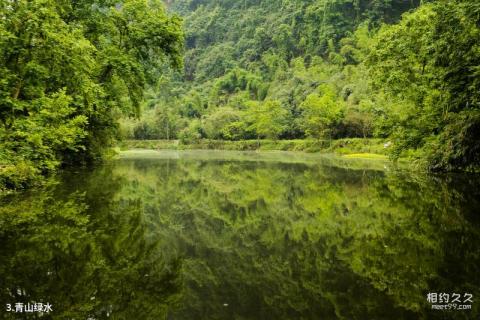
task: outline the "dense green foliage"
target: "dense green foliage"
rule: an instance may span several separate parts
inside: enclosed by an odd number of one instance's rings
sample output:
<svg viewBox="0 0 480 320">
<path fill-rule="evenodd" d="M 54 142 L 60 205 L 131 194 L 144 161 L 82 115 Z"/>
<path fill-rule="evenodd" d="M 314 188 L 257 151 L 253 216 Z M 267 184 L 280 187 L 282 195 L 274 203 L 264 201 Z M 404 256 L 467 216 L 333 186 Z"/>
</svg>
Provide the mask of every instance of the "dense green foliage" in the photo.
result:
<svg viewBox="0 0 480 320">
<path fill-rule="evenodd" d="M 138 113 L 145 85 L 158 78 L 159 70 L 169 60 L 173 66 L 180 66 L 183 38 L 179 17 L 168 17 L 162 1 L 131 0 L 121 1 L 96 0 L 78 1 L 46 0 L 30 0 L 26 1 L 0 1 L 0 185 L 17 188 L 27 185 L 38 175 L 52 171 L 61 164 L 69 162 L 84 162 L 97 159 L 116 135 L 117 123 L 120 114 L 133 114 Z"/>
<path fill-rule="evenodd" d="M 162 0 L 91 0 L 83 1 L 45 0 L 1 1 L 0 6 L 0 187 L 20 188 L 30 185 L 41 175 L 53 171 L 62 164 L 90 162 L 102 158 L 117 137 L 144 139 L 181 139 L 183 143 L 195 143 L 201 139 L 239 141 L 244 140 L 287 140 L 298 139 L 325 140 L 345 138 L 384 138 L 391 158 L 412 158 L 419 166 L 432 170 L 477 170 L 480 165 L 480 73 L 479 26 L 480 8 L 475 0 L 434 1 L 378 0 L 246 0 L 242 1 L 186 0 L 166 1 L 167 10 Z M 184 46 L 186 47 L 183 71 L 179 72 Z M 184 32 L 178 15 L 185 16 Z M 143 118 L 136 119 L 142 110 Z"/>
<path fill-rule="evenodd" d="M 129 138 L 144 139 L 181 139 L 188 143 L 202 138 L 222 140 L 266 139 L 329 139 L 359 137 L 388 138 L 391 158 L 408 157 L 418 160 L 418 164 L 431 170 L 472 170 L 480 165 L 479 146 L 479 101 L 479 8 L 476 0 L 399 1 L 369 0 L 251 1 L 176 0 L 169 2 L 171 10 L 185 16 L 186 50 L 184 74 L 173 73 L 164 77 L 148 92 L 145 117 L 139 121 L 125 123 L 123 134 Z"/>
<path fill-rule="evenodd" d="M 320 155 L 275 155 L 195 151 L 187 153 L 163 152 L 151 157 L 144 153 L 93 170 L 76 170 L 65 175 L 62 182 L 40 191 L 0 198 L 0 299 L 6 303 L 37 301 L 41 299 L 54 304 L 54 313 L 41 318 L 50 319 L 273 319 L 478 319 L 480 308 L 474 301 L 471 310 L 434 311 L 426 299 L 427 292 L 456 292 L 480 295 L 478 266 L 480 262 L 478 209 L 480 205 L 480 181 L 471 175 L 412 176 L 398 172 L 358 169 L 352 161 L 319 160 Z M 14 313 L 6 313 L 4 319 L 17 319 Z"/>
<path fill-rule="evenodd" d="M 439 1 L 434 4 L 425 5 L 415 12 L 404 17 L 400 24 L 380 30 L 368 61 L 373 71 L 372 78 L 377 86 L 391 98 L 392 104 L 385 109 L 387 127 L 395 138 L 395 151 L 399 153 L 405 150 L 422 148 L 430 169 L 467 169 L 472 166 L 480 165 L 480 146 L 478 142 L 480 138 L 480 7 L 477 1 Z"/>
</svg>

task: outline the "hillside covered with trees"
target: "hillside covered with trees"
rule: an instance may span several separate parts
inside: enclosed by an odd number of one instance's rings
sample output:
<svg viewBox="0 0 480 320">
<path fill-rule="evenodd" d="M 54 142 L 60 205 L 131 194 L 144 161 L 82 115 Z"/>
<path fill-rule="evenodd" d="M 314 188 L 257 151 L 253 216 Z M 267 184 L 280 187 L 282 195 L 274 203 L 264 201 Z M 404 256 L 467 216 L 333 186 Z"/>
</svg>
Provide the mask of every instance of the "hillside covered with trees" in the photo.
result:
<svg viewBox="0 0 480 320">
<path fill-rule="evenodd" d="M 0 6 L 0 186 L 17 189 L 27 187 L 63 165 L 90 163 L 103 158 L 119 139 L 149 139 L 180 140 L 186 145 L 206 138 L 210 141 L 278 141 L 282 140 L 327 141 L 344 138 L 379 139 L 385 140 L 391 159 L 409 158 L 425 169 L 443 171 L 476 171 L 480 164 L 480 27 L 480 6 L 476 0 L 433 1 L 407 0 L 251 0 L 233 1 L 203 0 L 98 0 L 76 1 L 52 0 L 29 0 L 25 1 L 1 1 Z"/>
<path fill-rule="evenodd" d="M 183 16 L 186 48 L 184 69 L 182 73 L 166 71 L 147 92 L 143 118 L 138 121 L 125 121 L 122 134 L 129 139 L 180 139 L 186 143 L 202 139 L 228 140 L 271 139 L 296 139 L 383 138 L 389 142 L 389 154 L 394 160 L 402 157 L 414 159 L 419 166 L 432 170 L 472 170 L 480 164 L 479 141 L 480 133 L 479 77 L 480 53 L 480 5 L 474 0 L 437 1 L 385 0 L 312 0 L 308 1 L 286 0 L 282 1 L 262 0 L 228 1 L 204 0 L 177 0 L 168 2 L 169 10 Z"/>
</svg>

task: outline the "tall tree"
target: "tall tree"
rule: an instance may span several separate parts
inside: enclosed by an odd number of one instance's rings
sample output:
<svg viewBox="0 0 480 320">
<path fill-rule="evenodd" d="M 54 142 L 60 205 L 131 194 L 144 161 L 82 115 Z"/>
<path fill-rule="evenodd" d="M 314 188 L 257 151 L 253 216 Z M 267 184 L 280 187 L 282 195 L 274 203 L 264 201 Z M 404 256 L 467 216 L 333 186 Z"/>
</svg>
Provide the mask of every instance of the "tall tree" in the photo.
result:
<svg viewBox="0 0 480 320">
<path fill-rule="evenodd" d="M 102 150 L 111 143 L 116 131 L 116 120 L 120 114 L 134 114 L 138 112 L 145 85 L 158 75 L 160 64 L 168 59 L 174 66 L 180 66 L 183 41 L 180 19 L 176 16 L 168 17 L 161 1 L 134 0 L 116 1 L 89 0 L 80 2 L 57 0 L 29 0 L 25 1 L 1 1 L 0 9 L 0 165 L 11 169 L 14 164 L 24 163 L 26 177 L 52 170 L 65 161 L 93 160 L 101 156 Z M 4 183 L 17 184 L 11 177 L 18 169 L 7 170 L 0 169 L 0 178 Z"/>
<path fill-rule="evenodd" d="M 418 157 L 425 160 L 429 169 L 438 170 L 468 169 L 480 165 L 480 148 L 478 141 L 480 134 L 480 44 L 480 8 L 477 1 L 470 0 L 442 1 L 422 6 L 419 10 L 405 16 L 399 24 L 383 28 L 378 35 L 376 45 L 370 56 L 369 61 L 377 87 L 382 89 L 388 96 L 390 101 L 390 126 L 395 138 L 396 156 L 400 156 L 404 150 L 416 150 Z M 399 103 L 404 107 L 398 108 Z"/>
</svg>

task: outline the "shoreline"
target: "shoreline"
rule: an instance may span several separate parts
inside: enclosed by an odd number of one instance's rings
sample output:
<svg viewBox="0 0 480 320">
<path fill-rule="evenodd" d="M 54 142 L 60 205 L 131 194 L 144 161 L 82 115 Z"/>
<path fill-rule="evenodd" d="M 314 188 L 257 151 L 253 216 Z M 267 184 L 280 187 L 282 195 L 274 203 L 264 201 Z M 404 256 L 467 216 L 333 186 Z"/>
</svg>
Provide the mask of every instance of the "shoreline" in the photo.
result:
<svg viewBox="0 0 480 320">
<path fill-rule="evenodd" d="M 201 140 L 189 142 L 185 142 L 180 140 L 126 140 L 119 143 L 118 146 L 121 150 L 144 149 L 149 150 L 213 150 L 236 151 L 284 151 L 304 153 L 332 154 L 348 158 L 356 158 L 378 160 L 388 160 L 388 149 L 383 146 L 387 141 L 383 139 L 370 139 L 354 138 L 352 139 L 324 140 L 249 140 L 234 141 L 214 140 Z"/>
</svg>

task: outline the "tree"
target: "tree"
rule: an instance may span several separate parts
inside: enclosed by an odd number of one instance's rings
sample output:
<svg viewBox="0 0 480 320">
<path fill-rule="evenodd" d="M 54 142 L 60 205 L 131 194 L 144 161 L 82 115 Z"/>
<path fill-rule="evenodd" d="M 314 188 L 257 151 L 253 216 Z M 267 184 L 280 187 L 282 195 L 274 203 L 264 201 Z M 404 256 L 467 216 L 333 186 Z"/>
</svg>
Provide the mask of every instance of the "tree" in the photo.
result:
<svg viewBox="0 0 480 320">
<path fill-rule="evenodd" d="M 384 107 L 395 106 L 402 102 L 405 107 L 400 109 L 390 108 L 391 128 L 395 140 L 394 149 L 396 158 L 411 150 L 431 170 L 451 170 L 458 169 L 467 170 L 480 166 L 480 150 L 477 142 L 480 135 L 480 74 L 477 69 L 480 62 L 480 31 L 478 27 L 480 10 L 476 1 L 465 0 L 440 1 L 425 5 L 416 11 L 406 15 L 398 25 L 383 27 L 376 39 L 376 43 L 369 57 L 368 61 L 376 87 L 383 91 L 391 102 Z"/>
<path fill-rule="evenodd" d="M 223 139 L 230 140 L 235 137 L 235 133 L 230 131 L 232 129 L 231 125 L 241 120 L 241 112 L 233 109 L 229 107 L 224 107 L 218 109 L 213 113 L 207 116 L 204 121 L 204 125 L 206 136 L 211 139 Z"/>
<path fill-rule="evenodd" d="M 179 18 L 167 16 L 162 1 L 128 0 L 122 2 L 89 0 L 80 2 L 70 2 L 50 0 L 32 0 L 28 1 L 2 1 L 0 8 L 0 164 L 12 167 L 21 162 L 32 168 L 31 181 L 36 174 L 52 171 L 61 163 L 97 160 L 101 157 L 105 148 L 111 144 L 117 132 L 117 120 L 120 114 L 138 114 L 145 85 L 158 75 L 160 65 L 169 60 L 173 66 L 181 66 L 182 34 Z M 11 179 L 0 170 L 0 180 L 7 184 Z"/>
<path fill-rule="evenodd" d="M 343 105 L 343 101 L 337 99 L 335 93 L 332 88 L 326 85 L 320 87 L 319 93 L 311 93 L 299 107 L 302 111 L 303 125 L 307 136 L 315 138 L 331 138 L 333 133 L 334 127 L 340 120 L 342 116 Z"/>
<path fill-rule="evenodd" d="M 272 100 L 268 100 L 262 103 L 254 102 L 249 102 L 247 108 L 247 118 L 251 124 L 250 128 L 256 132 L 257 138 L 277 139 L 284 131 L 287 127 L 287 111 L 284 109 L 279 101 Z"/>
</svg>

